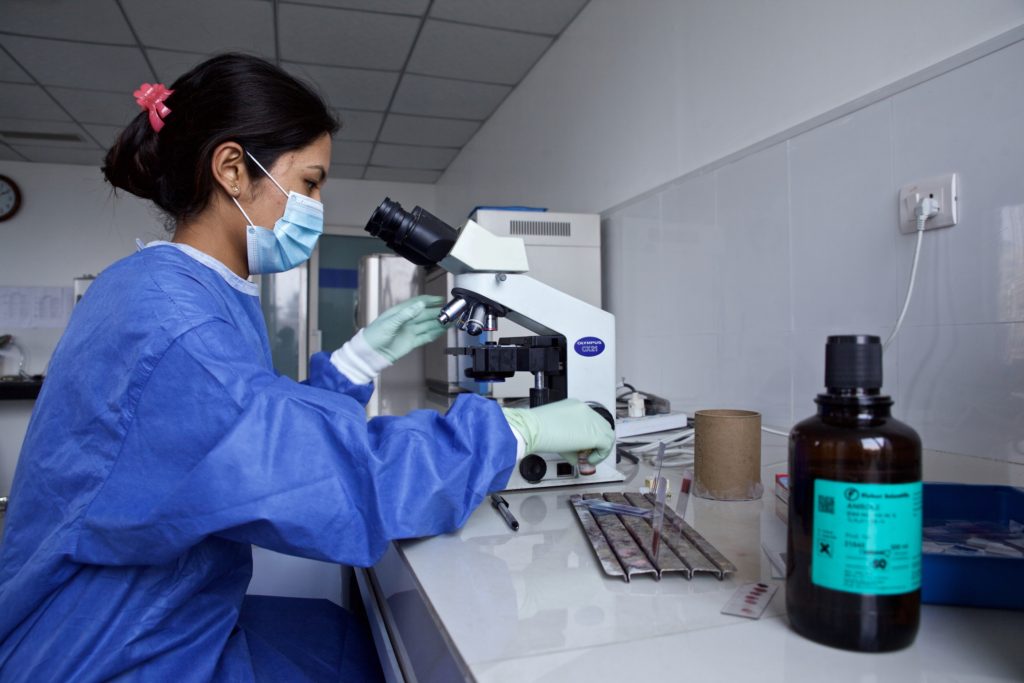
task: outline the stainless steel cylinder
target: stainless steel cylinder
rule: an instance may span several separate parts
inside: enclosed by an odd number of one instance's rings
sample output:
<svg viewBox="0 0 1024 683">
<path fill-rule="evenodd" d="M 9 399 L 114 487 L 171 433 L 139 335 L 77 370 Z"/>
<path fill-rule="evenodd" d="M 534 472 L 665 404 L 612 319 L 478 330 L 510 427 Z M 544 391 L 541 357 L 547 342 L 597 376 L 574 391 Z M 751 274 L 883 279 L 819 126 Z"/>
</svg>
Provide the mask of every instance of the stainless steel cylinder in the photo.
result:
<svg viewBox="0 0 1024 683">
<path fill-rule="evenodd" d="M 458 320 L 465 309 L 469 306 L 469 302 L 464 297 L 455 297 L 444 306 L 439 314 L 437 319 L 442 325 L 446 325 L 454 320 Z"/>
<path fill-rule="evenodd" d="M 466 332 L 471 336 L 478 336 L 484 331 L 488 315 L 487 308 L 484 304 L 476 303 L 473 308 L 466 326 Z"/>
<path fill-rule="evenodd" d="M 498 323 L 498 319 L 496 315 L 489 311 L 488 311 L 486 316 L 485 329 L 487 331 L 493 331 L 497 330 Z"/>
</svg>

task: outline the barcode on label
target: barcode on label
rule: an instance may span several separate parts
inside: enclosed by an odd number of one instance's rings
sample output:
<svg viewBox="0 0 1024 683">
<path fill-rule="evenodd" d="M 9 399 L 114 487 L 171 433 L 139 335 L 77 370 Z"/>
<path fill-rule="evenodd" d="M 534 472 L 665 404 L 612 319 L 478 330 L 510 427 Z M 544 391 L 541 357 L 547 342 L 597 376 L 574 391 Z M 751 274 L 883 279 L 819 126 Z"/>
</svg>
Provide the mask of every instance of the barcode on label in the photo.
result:
<svg viewBox="0 0 1024 683">
<path fill-rule="evenodd" d="M 818 513 L 834 514 L 835 501 L 833 496 L 818 495 Z"/>
</svg>

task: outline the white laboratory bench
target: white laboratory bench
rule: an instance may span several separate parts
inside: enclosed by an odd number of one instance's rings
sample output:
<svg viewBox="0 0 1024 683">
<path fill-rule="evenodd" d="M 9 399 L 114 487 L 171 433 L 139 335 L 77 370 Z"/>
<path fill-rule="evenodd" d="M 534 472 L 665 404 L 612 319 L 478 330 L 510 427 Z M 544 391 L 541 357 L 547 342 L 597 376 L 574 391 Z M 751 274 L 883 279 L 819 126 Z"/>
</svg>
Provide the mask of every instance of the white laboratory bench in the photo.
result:
<svg viewBox="0 0 1024 683">
<path fill-rule="evenodd" d="M 645 680 L 833 682 L 922 681 L 1024 681 L 1024 612 L 924 605 L 917 642 L 907 650 L 886 654 L 861 654 L 832 649 L 803 639 L 788 628 L 783 585 L 760 620 L 754 621 L 719 613 L 737 585 L 774 578 L 763 547 L 783 549 L 786 528 L 774 512 L 774 473 L 785 471 L 785 464 L 764 467 L 765 496 L 754 502 L 713 502 L 690 496 L 684 519 L 736 564 L 738 573 L 723 581 L 704 575 L 690 580 L 671 574 L 658 581 L 644 574 L 628 582 L 604 575 L 567 498 L 583 491 L 636 490 L 648 471 L 625 461 L 620 465 L 627 483 L 505 493 L 521 528 L 515 534 L 486 500 L 458 533 L 393 544 L 382 561 L 357 576 L 388 680 L 427 683 L 467 680 L 490 683 L 521 682 L 627 681 L 640 674 Z M 1024 467 L 982 459 L 929 452 L 925 454 L 925 480 L 1024 485 Z M 786 463 L 784 439 L 765 435 L 764 462 Z"/>
</svg>

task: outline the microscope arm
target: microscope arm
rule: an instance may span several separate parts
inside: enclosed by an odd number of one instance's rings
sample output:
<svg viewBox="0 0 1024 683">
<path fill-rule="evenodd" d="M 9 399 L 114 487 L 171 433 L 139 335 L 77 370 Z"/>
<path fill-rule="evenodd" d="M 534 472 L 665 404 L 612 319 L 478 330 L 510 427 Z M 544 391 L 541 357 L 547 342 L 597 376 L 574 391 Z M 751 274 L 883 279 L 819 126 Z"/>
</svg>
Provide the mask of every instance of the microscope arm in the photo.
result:
<svg viewBox="0 0 1024 683">
<path fill-rule="evenodd" d="M 563 335 L 566 341 L 568 397 L 599 403 L 614 415 L 616 378 L 615 371 L 615 321 L 613 315 L 526 275 L 476 272 L 459 274 L 454 277 L 455 289 L 469 292 L 480 301 L 506 309 L 508 319 L 539 335 Z"/>
</svg>

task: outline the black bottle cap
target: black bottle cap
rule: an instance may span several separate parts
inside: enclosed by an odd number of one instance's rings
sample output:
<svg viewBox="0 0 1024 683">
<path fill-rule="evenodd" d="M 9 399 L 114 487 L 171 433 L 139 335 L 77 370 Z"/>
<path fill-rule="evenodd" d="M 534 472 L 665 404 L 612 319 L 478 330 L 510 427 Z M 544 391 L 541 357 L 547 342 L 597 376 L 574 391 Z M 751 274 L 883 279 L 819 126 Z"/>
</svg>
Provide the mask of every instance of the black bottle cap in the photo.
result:
<svg viewBox="0 0 1024 683">
<path fill-rule="evenodd" d="M 878 391 L 882 385 L 882 347 L 879 337 L 867 335 L 839 335 L 828 337 L 826 347 L 825 372 L 825 386 L 829 392 L 855 390 Z"/>
</svg>

